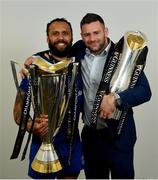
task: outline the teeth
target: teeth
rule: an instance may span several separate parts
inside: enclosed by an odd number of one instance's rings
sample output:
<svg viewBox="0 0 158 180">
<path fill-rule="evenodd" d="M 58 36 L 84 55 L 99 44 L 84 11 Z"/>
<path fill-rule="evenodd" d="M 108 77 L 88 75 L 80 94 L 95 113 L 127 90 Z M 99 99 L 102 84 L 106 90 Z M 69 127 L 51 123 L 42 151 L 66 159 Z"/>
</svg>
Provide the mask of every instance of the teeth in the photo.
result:
<svg viewBox="0 0 158 180">
<path fill-rule="evenodd" d="M 59 46 L 64 46 L 66 44 L 64 43 L 58 43 Z"/>
</svg>

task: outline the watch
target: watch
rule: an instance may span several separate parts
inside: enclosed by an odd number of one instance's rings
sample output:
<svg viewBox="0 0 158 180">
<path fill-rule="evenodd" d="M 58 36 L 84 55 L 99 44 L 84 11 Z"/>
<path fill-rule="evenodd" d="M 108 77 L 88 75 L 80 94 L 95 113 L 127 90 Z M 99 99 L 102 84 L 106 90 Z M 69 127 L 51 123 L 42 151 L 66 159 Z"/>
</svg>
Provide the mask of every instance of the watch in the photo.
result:
<svg viewBox="0 0 158 180">
<path fill-rule="evenodd" d="M 120 106 L 121 108 L 122 103 L 121 99 L 119 95 L 120 94 L 114 93 L 111 94 L 114 96 L 115 100 L 115 106 L 119 108 Z"/>
</svg>

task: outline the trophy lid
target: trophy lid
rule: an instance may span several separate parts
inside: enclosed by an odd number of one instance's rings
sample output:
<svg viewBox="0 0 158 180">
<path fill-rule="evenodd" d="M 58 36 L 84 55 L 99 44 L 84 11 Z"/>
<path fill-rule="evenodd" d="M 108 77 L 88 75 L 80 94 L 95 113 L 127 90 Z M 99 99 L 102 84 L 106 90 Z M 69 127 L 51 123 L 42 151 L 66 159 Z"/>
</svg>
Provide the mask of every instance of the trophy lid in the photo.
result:
<svg viewBox="0 0 158 180">
<path fill-rule="evenodd" d="M 32 63 L 35 65 L 41 70 L 42 70 L 48 73 L 55 73 L 62 70 L 66 69 L 71 62 L 72 64 L 72 60 L 70 59 L 64 59 L 54 64 L 51 63 L 47 61 L 41 57 L 40 56 L 36 56 L 36 60 Z"/>
<path fill-rule="evenodd" d="M 129 46 L 132 50 L 141 49 L 142 49 L 147 45 L 147 41 L 146 37 L 142 32 L 138 31 L 128 31 L 130 32 L 126 32 L 125 37 L 126 35 L 127 42 Z"/>
</svg>

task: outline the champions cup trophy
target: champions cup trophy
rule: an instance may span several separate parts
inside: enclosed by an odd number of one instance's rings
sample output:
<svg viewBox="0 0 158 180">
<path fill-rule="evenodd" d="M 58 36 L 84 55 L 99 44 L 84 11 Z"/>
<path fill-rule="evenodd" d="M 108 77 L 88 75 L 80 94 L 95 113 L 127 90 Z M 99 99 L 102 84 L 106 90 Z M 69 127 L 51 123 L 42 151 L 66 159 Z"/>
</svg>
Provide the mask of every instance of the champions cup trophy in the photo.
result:
<svg viewBox="0 0 158 180">
<path fill-rule="evenodd" d="M 32 168 L 36 171 L 42 173 L 47 173 L 56 172 L 62 169 L 62 166 L 59 159 L 56 151 L 53 145 L 53 141 L 61 126 L 71 98 L 72 94 L 73 87 L 77 73 L 78 67 L 78 63 L 74 63 L 72 59 L 67 60 L 67 59 L 61 61 L 55 64 L 51 64 L 44 59 L 39 56 L 36 56 L 36 60 L 32 65 L 28 65 L 29 75 L 28 80 L 29 78 L 29 94 L 31 94 L 30 102 L 32 102 L 32 105 L 34 113 L 33 121 L 31 130 L 33 129 L 33 125 L 36 117 L 39 117 L 40 114 L 48 115 L 48 131 L 47 135 L 43 138 L 42 143 L 32 163 Z M 19 154 L 26 129 L 27 121 L 30 116 L 28 111 L 28 116 L 22 116 L 19 128 L 19 130 L 11 157 L 11 159 L 17 158 Z M 11 61 L 12 70 L 15 83 L 18 91 L 19 89 L 15 67 L 16 62 Z M 23 154 L 22 159 L 23 161 L 28 146 L 29 140 L 27 141 Z M 67 84 L 67 75 L 72 80 Z M 29 135 L 31 136 L 31 131 Z M 67 91 L 65 87 L 66 87 L 67 86 Z"/>
<path fill-rule="evenodd" d="M 148 51 L 147 44 L 147 40 L 145 36 L 142 32 L 138 31 L 129 31 L 125 33 L 125 34 L 116 45 L 115 48 L 114 52 L 110 59 L 110 61 L 107 67 L 104 71 L 103 77 L 98 91 L 96 97 L 93 108 L 92 115 L 92 122 L 96 124 L 98 129 L 102 127 L 99 126 L 100 121 L 97 117 L 100 104 L 104 94 L 108 94 L 111 93 L 115 95 L 120 92 L 124 91 L 128 88 L 133 88 L 135 85 L 141 72 L 144 69 L 146 61 L 146 56 Z M 117 134 L 120 134 L 128 108 L 126 109 L 122 109 L 118 107 L 117 106 L 115 111 L 114 111 L 112 119 L 119 120 L 118 130 Z"/>
<path fill-rule="evenodd" d="M 64 60 L 58 63 L 54 64 L 50 64 L 42 59 L 43 58 L 39 58 L 34 62 L 35 68 L 33 71 L 30 71 L 30 76 L 32 76 L 32 90 L 33 102 L 35 111 L 39 109 L 39 112 L 37 112 L 37 115 L 42 114 L 48 114 L 48 133 L 43 139 L 43 141 L 32 163 L 32 167 L 35 171 L 43 173 L 47 173 L 56 172 L 62 169 L 62 166 L 60 162 L 57 154 L 52 142 L 60 127 L 63 121 L 64 116 L 67 109 L 68 105 L 71 95 L 72 89 L 77 72 L 78 63 L 73 63 L 72 75 L 70 87 L 69 92 L 71 92 L 67 95 L 65 91 L 66 81 L 66 77 L 68 73 L 68 65 L 73 62 L 70 60 Z"/>
</svg>

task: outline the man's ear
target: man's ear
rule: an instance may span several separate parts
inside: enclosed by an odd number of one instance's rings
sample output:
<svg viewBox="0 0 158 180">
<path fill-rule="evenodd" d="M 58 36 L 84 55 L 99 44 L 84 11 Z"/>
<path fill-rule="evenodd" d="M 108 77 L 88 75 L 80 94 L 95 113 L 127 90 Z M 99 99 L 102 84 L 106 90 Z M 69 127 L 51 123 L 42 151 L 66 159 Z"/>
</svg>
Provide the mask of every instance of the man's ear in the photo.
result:
<svg viewBox="0 0 158 180">
<path fill-rule="evenodd" d="M 109 31 L 107 27 L 105 27 L 104 33 L 105 31 L 105 36 L 108 37 L 109 33 Z"/>
<path fill-rule="evenodd" d="M 83 41 L 83 38 L 84 40 L 83 35 L 81 31 L 80 35 L 82 39 Z"/>
</svg>

